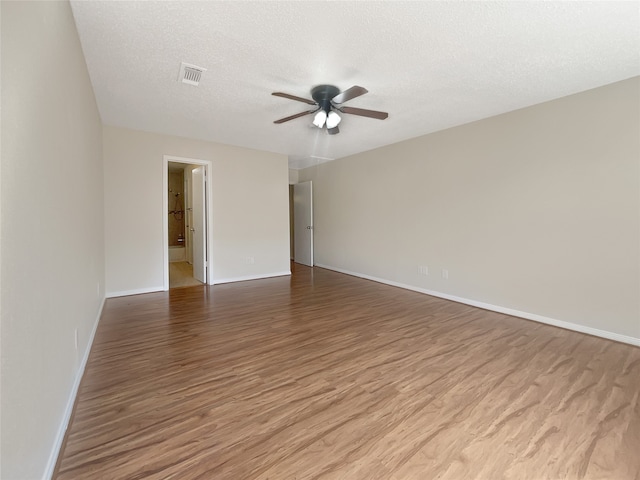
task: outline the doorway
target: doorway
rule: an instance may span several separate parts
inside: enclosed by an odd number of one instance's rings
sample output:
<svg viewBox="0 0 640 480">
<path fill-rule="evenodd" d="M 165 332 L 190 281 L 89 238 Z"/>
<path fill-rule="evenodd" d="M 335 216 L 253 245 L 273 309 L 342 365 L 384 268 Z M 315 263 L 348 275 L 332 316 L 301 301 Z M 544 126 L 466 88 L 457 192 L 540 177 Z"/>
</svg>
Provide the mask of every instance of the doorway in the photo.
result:
<svg viewBox="0 0 640 480">
<path fill-rule="evenodd" d="M 209 219 L 210 205 L 210 184 L 207 180 L 209 162 L 199 160 L 165 156 L 164 161 L 164 248 L 164 290 L 181 287 L 202 285 L 210 283 L 211 275 L 208 258 L 210 254 L 210 223 Z"/>
<path fill-rule="evenodd" d="M 313 204 L 312 181 L 293 184 L 290 189 L 290 214 L 292 217 L 291 227 L 292 231 L 291 237 L 292 251 L 292 257 L 294 262 L 312 267 L 314 265 L 313 238 Z"/>
</svg>

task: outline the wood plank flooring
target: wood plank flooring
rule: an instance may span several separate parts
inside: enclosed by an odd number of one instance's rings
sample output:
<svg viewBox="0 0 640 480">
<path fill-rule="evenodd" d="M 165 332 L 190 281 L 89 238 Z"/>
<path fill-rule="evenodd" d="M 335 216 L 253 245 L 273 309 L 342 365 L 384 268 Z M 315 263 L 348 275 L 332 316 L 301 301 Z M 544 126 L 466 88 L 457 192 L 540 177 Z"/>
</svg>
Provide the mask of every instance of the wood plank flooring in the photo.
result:
<svg viewBox="0 0 640 480">
<path fill-rule="evenodd" d="M 57 473 L 57 480 L 80 479 L 347 479 L 351 480 L 464 479 L 640 479 L 640 352 L 638 348 L 466 306 L 317 268 L 295 266 L 293 276 L 208 287 L 204 286 L 107 300 Z"/>
</svg>

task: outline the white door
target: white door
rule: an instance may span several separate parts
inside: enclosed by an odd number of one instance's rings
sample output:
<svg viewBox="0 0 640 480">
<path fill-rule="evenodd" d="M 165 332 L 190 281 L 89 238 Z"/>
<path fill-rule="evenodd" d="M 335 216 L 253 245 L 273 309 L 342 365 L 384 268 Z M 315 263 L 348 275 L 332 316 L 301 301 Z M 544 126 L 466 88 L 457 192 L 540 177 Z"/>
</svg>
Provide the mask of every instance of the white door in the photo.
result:
<svg viewBox="0 0 640 480">
<path fill-rule="evenodd" d="M 206 246 L 206 229 L 205 186 L 206 178 L 204 165 L 192 170 L 192 212 L 191 233 L 193 253 L 193 272 L 194 278 L 206 284 L 206 268 L 207 263 Z"/>
<path fill-rule="evenodd" d="M 186 203 L 185 206 L 185 237 L 186 259 L 189 264 L 193 266 L 193 250 L 192 243 L 193 243 L 191 230 L 192 222 L 192 203 L 193 201 L 191 192 L 192 188 L 191 186 L 192 180 L 190 173 L 191 171 L 190 165 L 185 168 L 184 180 L 185 185 L 184 192 L 185 192 L 184 199 Z"/>
<path fill-rule="evenodd" d="M 294 262 L 309 266 L 313 266 L 313 214 L 312 191 L 312 181 L 294 184 L 294 193 L 293 197 L 294 211 Z"/>
</svg>

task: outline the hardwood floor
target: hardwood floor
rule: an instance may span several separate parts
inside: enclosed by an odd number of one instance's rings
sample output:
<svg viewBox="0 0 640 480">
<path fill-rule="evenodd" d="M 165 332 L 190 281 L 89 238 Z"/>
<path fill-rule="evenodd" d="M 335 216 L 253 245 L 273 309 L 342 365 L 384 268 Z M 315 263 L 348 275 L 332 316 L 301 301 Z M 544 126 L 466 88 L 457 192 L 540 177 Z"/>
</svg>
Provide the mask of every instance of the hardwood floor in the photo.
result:
<svg viewBox="0 0 640 480">
<path fill-rule="evenodd" d="M 320 269 L 295 266 L 294 276 L 208 287 L 204 286 L 107 300 L 58 469 L 56 479 L 363 479 L 405 480 L 410 479 L 640 479 L 640 348 L 527 321 Z"/>
</svg>

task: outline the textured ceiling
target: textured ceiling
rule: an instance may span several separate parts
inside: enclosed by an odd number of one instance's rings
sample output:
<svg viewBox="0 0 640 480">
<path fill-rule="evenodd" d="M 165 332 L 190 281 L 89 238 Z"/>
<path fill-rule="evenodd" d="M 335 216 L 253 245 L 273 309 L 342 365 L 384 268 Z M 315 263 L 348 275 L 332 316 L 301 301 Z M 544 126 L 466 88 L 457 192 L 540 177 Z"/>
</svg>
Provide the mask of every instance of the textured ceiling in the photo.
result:
<svg viewBox="0 0 640 480">
<path fill-rule="evenodd" d="M 105 124 L 208 140 L 286 154 L 292 168 L 300 168 L 330 159 L 334 159 L 632 77 L 640 74 L 640 15 L 638 2 L 467 2 L 280 1 L 264 2 L 219 1 L 203 2 L 164 1 L 156 2 L 72 1 L 72 6 L 102 120 Z M 312 115 L 278 125 L 272 121 L 308 109 L 309 105 L 269 95 L 276 90 L 308 98 L 311 86 L 330 82 L 343 90 L 353 85 L 363 85 L 370 93 L 348 102 L 349 106 L 387 111 L 390 117 L 383 121 L 343 114 L 339 135 L 331 136 L 311 126 Z M 177 82 L 182 61 L 206 68 L 199 88 Z"/>
</svg>

